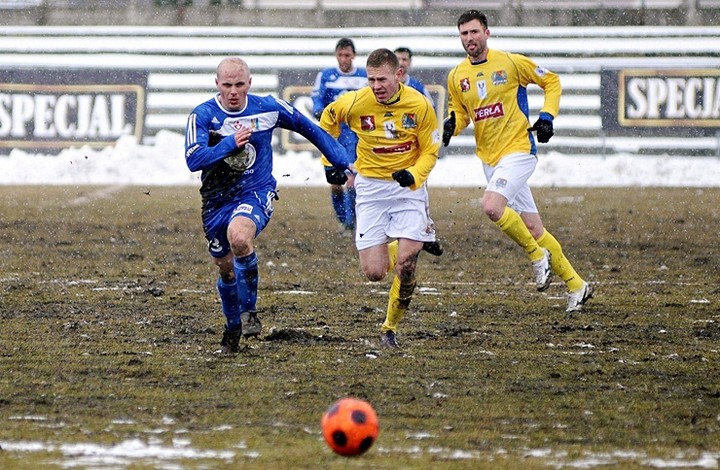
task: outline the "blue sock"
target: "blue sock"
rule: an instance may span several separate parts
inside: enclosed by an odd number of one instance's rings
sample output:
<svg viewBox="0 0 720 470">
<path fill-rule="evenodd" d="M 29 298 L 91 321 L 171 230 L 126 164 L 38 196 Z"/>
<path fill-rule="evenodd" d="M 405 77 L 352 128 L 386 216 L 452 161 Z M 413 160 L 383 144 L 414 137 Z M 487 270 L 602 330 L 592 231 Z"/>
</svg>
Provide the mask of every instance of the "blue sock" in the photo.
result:
<svg viewBox="0 0 720 470">
<path fill-rule="evenodd" d="M 257 265 L 258 261 L 256 253 L 254 252 L 249 255 L 240 258 L 234 257 L 234 268 L 237 285 L 237 289 L 240 299 L 242 312 L 256 310 L 256 306 L 259 274 Z"/>
<path fill-rule="evenodd" d="M 349 228 L 354 228 L 355 224 L 355 208 L 356 192 L 354 188 L 352 189 L 348 189 L 345 193 L 345 208 L 346 212 L 345 226 Z"/>
<path fill-rule="evenodd" d="M 346 220 L 345 197 L 345 192 L 336 193 L 332 192 L 331 195 L 332 204 L 338 221 L 345 224 Z"/>
<path fill-rule="evenodd" d="M 237 330 L 240 326 L 240 300 L 236 282 L 227 283 L 219 276 L 217 283 L 217 288 L 221 302 L 223 312 L 226 318 L 226 328 L 229 330 Z"/>
</svg>

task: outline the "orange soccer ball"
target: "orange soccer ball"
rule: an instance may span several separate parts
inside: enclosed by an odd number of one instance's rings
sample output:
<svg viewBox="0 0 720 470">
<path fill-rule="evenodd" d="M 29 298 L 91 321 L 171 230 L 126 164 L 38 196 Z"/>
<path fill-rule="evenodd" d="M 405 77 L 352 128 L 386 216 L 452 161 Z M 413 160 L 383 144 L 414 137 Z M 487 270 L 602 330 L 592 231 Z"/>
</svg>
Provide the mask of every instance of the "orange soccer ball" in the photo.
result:
<svg viewBox="0 0 720 470">
<path fill-rule="evenodd" d="M 328 445 L 335 453 L 345 456 L 353 456 L 363 454 L 373 445 L 379 433 L 379 424 L 377 416 L 372 406 L 364 400 L 353 398 L 343 398 L 333 404 L 322 416 L 321 425 L 323 436 Z"/>
</svg>

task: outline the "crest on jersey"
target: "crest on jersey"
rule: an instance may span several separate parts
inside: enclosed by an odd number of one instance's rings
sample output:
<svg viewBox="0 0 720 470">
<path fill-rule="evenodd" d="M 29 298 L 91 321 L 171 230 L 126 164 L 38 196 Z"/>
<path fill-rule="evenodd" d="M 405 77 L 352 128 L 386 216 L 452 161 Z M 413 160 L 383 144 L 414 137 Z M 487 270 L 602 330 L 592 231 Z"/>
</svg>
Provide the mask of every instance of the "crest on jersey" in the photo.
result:
<svg viewBox="0 0 720 470">
<path fill-rule="evenodd" d="M 417 121 L 416 114 L 414 113 L 405 113 L 402 117 L 402 125 L 403 129 L 412 129 L 417 128 Z"/>
<path fill-rule="evenodd" d="M 383 126 L 385 133 L 385 137 L 388 139 L 398 139 L 399 135 L 397 130 L 393 121 L 386 121 Z"/>
<path fill-rule="evenodd" d="M 470 89 L 470 82 L 469 78 L 464 78 L 460 80 L 460 88 L 463 93 L 468 92 Z"/>
<path fill-rule="evenodd" d="M 371 116 L 360 116 L 361 128 L 364 131 L 371 131 L 376 129 L 375 120 L 374 121 L 374 116 L 370 115 Z"/>
<path fill-rule="evenodd" d="M 247 143 L 242 151 L 232 153 L 223 160 L 235 171 L 243 172 L 254 165 L 256 158 L 256 151 L 253 145 L 249 143 Z"/>
<path fill-rule="evenodd" d="M 492 76 L 492 81 L 493 85 L 502 85 L 507 84 L 508 79 L 506 70 L 500 70 L 492 73 L 491 78 Z"/>
</svg>

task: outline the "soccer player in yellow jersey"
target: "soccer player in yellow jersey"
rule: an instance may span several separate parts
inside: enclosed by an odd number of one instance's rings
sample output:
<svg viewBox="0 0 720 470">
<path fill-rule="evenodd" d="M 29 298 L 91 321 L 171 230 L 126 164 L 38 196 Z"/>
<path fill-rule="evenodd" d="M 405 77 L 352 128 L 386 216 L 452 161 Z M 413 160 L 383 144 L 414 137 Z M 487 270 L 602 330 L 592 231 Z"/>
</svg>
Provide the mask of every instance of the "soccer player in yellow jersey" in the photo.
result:
<svg viewBox="0 0 720 470">
<path fill-rule="evenodd" d="M 348 184 L 354 185 L 356 192 L 356 227 L 355 240 L 363 273 L 370 281 L 380 281 L 393 269 L 396 273 L 389 294 L 386 319 L 381 327 L 381 345 L 398 348 L 396 333 L 399 322 L 406 312 L 416 285 L 416 268 L 419 252 L 435 242 L 434 224 L 429 215 L 428 193 L 426 181 L 437 160 L 441 139 L 437 119 L 431 103 L 424 95 L 401 82 L 402 72 L 396 55 L 390 49 L 377 49 L 368 56 L 366 64 L 368 86 L 355 91 L 347 92 L 325 108 L 320 121 L 320 126 L 334 136 L 338 136 L 343 122 L 359 137 L 354 167 L 358 174 L 349 176 Z M 338 182 L 345 183 L 346 174 L 339 170 L 335 174 Z M 328 182 L 332 182 L 334 172 L 327 172 Z"/>
<path fill-rule="evenodd" d="M 558 115 L 561 92 L 560 80 L 557 75 L 539 66 L 525 56 L 488 48 L 487 43 L 490 33 L 486 15 L 476 10 L 468 10 L 459 17 L 457 24 L 461 41 L 468 57 L 448 73 L 448 116 L 443 125 L 443 144 L 447 146 L 451 137 L 459 133 L 473 121 L 477 156 L 481 159 L 488 183 L 482 202 L 485 214 L 508 236 L 523 248 L 533 265 L 537 290 L 544 291 L 550 286 L 553 271 L 565 282 L 568 292 L 566 313 L 579 311 L 592 296 L 594 288 L 579 276 L 563 253 L 561 246 L 551 233 L 544 228 L 528 183 L 537 163 L 534 131 L 539 142 L 546 143 L 553 134 L 553 118 Z M 529 127 L 527 89 L 529 84 L 535 84 L 544 90 L 544 104 L 534 125 Z"/>
</svg>

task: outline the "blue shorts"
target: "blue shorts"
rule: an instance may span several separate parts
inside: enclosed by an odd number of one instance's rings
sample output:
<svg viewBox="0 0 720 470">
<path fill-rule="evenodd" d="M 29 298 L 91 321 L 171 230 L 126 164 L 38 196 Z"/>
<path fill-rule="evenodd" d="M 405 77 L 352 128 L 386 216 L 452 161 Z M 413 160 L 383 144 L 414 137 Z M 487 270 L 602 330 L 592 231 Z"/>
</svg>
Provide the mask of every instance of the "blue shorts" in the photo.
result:
<svg viewBox="0 0 720 470">
<path fill-rule="evenodd" d="M 230 221 L 236 217 L 241 216 L 251 219 L 256 224 L 256 238 L 267 225 L 274 211 L 273 201 L 278 198 L 274 188 L 267 188 L 262 190 L 246 192 L 222 206 L 203 211 L 202 217 L 205 236 L 208 241 L 208 251 L 212 257 L 221 258 L 227 255 L 231 250 L 227 236 L 227 232 Z"/>
</svg>

